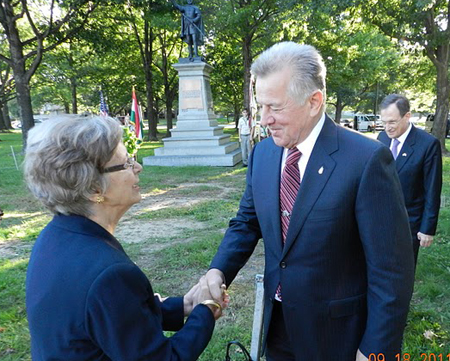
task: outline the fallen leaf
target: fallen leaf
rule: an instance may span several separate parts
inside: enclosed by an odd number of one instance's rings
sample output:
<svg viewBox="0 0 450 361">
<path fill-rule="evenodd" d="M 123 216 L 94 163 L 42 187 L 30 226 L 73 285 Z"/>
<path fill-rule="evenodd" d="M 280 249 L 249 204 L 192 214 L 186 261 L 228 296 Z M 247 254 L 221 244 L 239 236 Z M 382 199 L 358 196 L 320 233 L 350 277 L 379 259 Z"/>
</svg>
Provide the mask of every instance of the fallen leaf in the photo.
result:
<svg viewBox="0 0 450 361">
<path fill-rule="evenodd" d="M 423 334 L 426 339 L 431 340 L 435 337 L 437 337 L 437 336 L 432 330 L 428 330 L 423 333 L 425 334 Z"/>
</svg>

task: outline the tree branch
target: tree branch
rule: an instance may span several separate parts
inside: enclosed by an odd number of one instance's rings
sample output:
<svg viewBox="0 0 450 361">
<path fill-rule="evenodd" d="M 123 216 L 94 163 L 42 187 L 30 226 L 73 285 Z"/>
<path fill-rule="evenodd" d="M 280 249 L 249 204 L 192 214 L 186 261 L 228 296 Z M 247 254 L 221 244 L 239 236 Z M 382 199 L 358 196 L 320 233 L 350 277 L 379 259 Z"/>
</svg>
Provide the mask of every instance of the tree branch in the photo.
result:
<svg viewBox="0 0 450 361">
<path fill-rule="evenodd" d="M 138 43 L 139 48 L 141 56 L 141 57 L 144 61 L 145 57 L 145 55 L 141 39 L 136 25 L 135 18 L 130 5 L 128 8 L 131 17 L 133 21 L 130 23 L 132 23 L 132 27 L 134 31 L 135 36 Z"/>
<path fill-rule="evenodd" d="M 84 15 L 83 13 L 83 19 L 80 25 L 73 29 L 67 32 L 66 35 L 49 46 L 44 49 L 43 39 L 48 36 L 37 37 L 37 49 L 31 52 L 24 56 L 25 60 L 34 56 L 35 57 L 32 63 L 26 72 L 25 76 L 29 81 L 37 69 L 42 59 L 43 53 L 52 50 L 65 41 L 70 38 L 82 28 L 86 23 L 88 19 L 90 14 L 95 10 L 98 5 L 96 2 L 88 10 Z M 52 29 L 55 31 L 63 25 L 61 24 Z M 66 23 L 70 20 L 66 15 L 65 20 L 67 17 Z M 49 34 L 49 32 L 45 32 L 44 34 Z"/>
<path fill-rule="evenodd" d="M 35 25 L 33 20 L 29 12 L 28 6 L 27 4 L 27 0 L 21 0 L 22 6 L 22 10 L 25 11 L 26 16 L 29 24 L 32 30 L 36 37 L 37 38 L 39 39 L 42 35 L 38 30 Z"/>
<path fill-rule="evenodd" d="M 5 55 L 0 54 L 0 61 L 2 61 L 6 63 L 10 66 L 14 65 L 13 64 L 12 60 L 11 59 L 4 56 Z"/>
</svg>

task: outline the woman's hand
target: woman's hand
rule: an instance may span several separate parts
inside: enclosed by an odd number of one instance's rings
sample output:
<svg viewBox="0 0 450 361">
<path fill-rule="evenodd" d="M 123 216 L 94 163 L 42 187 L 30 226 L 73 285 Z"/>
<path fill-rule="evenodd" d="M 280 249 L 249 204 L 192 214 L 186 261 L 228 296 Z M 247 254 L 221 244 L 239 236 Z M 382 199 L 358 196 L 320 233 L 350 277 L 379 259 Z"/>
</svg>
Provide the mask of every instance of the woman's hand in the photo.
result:
<svg viewBox="0 0 450 361">
<path fill-rule="evenodd" d="M 200 285 L 198 282 L 197 284 L 192 287 L 184 297 L 183 299 L 184 311 L 184 315 L 185 317 L 189 315 L 192 311 L 194 307 L 198 304 L 197 300 L 198 296 L 197 297 Z"/>
</svg>

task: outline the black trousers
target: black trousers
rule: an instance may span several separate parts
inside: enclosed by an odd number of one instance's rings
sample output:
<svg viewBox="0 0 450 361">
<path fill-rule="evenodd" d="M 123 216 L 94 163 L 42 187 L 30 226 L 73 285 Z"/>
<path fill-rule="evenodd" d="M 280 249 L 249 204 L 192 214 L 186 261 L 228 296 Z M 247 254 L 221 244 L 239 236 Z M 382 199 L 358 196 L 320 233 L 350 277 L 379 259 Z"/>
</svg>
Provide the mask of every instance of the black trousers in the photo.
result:
<svg viewBox="0 0 450 361">
<path fill-rule="evenodd" d="M 265 352 L 267 361 L 296 361 L 292 350 L 290 337 L 287 333 L 283 314 L 282 303 L 274 300 L 273 310 L 268 332 L 266 348 Z"/>
</svg>

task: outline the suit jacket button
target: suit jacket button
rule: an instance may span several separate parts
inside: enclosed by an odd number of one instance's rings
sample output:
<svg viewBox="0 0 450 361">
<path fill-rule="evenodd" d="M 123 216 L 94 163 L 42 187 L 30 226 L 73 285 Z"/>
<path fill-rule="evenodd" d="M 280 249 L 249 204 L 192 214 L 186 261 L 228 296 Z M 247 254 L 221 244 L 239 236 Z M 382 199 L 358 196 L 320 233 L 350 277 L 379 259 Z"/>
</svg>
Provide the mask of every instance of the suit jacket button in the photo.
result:
<svg viewBox="0 0 450 361">
<path fill-rule="evenodd" d="M 283 269 L 285 269 L 287 265 L 286 264 L 283 260 L 280 264 L 280 267 Z"/>
</svg>

